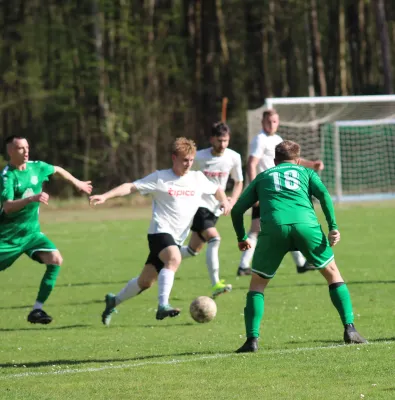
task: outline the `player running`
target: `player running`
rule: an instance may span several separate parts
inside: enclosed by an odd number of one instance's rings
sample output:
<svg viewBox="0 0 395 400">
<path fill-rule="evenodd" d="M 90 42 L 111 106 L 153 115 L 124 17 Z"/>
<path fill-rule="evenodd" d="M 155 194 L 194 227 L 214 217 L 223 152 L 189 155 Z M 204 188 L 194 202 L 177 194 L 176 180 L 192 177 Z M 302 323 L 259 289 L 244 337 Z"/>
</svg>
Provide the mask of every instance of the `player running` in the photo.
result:
<svg viewBox="0 0 395 400">
<path fill-rule="evenodd" d="M 90 181 L 81 181 L 77 179 L 61 167 L 51 165 L 41 161 L 29 161 L 29 144 L 25 137 L 13 136 L 6 139 L 6 144 L 9 162 L 2 172 L 0 183 L 1 202 L 0 217 L 0 271 L 7 269 L 23 254 L 27 255 L 33 260 L 46 265 L 46 271 L 41 282 L 37 298 L 32 310 L 26 319 L 32 323 L 49 324 L 53 319 L 42 308 L 54 288 L 63 259 L 56 247 L 40 230 L 39 217 L 39 203 L 48 204 L 49 195 L 42 191 L 42 185 L 52 174 L 58 174 L 71 183 L 79 190 L 91 194 L 92 186 Z"/>
<path fill-rule="evenodd" d="M 279 116 L 276 110 L 271 109 L 263 112 L 262 121 L 262 130 L 251 142 L 249 158 L 247 164 L 247 174 L 251 183 L 257 175 L 257 174 L 274 167 L 274 162 L 275 146 L 284 140 L 276 133 L 279 125 Z M 248 236 L 251 244 L 251 248 L 242 254 L 237 273 L 238 276 L 251 275 L 250 263 L 253 257 L 258 234 L 260 230 L 260 223 L 259 219 L 260 213 L 259 204 L 257 203 L 252 206 L 252 218 L 250 231 Z M 297 273 L 303 273 L 309 270 L 314 269 L 306 261 L 302 254 L 298 251 L 292 251 L 291 253 L 297 268 Z M 304 159 L 300 159 L 300 164 L 304 166 L 318 171 L 322 170 L 324 166 L 322 161 L 312 161 Z"/>
<path fill-rule="evenodd" d="M 224 122 L 218 122 L 212 125 L 210 140 L 212 147 L 198 151 L 194 160 L 193 169 L 202 171 L 209 180 L 225 190 L 230 175 L 234 181 L 234 185 L 231 197 L 228 198 L 231 208 L 235 203 L 243 190 L 243 179 L 241 157 L 238 153 L 228 148 L 230 137 L 230 129 Z M 218 254 L 220 245 L 221 238 L 215 226 L 219 217 L 222 213 L 220 202 L 212 195 L 203 195 L 201 205 L 198 209 L 194 217 L 191 229 L 192 233 L 188 246 L 181 246 L 181 252 L 183 259 L 192 256 L 197 256 L 207 241 L 206 259 L 206 263 L 212 287 L 212 297 L 214 298 L 221 294 L 228 292 L 232 290 L 232 286 L 219 279 L 219 258 Z"/>
<path fill-rule="evenodd" d="M 179 137 L 173 144 L 172 151 L 173 168 L 165 170 L 160 170 L 132 183 L 126 183 L 111 190 L 105 194 L 91 196 L 90 200 L 93 205 L 102 204 L 109 199 L 130 194 L 138 191 L 142 195 L 151 194 L 153 198 L 152 218 L 148 232 L 149 256 L 139 276 L 131 280 L 127 284 L 117 295 L 109 294 L 105 296 L 105 309 L 102 314 L 102 322 L 106 325 L 110 324 L 112 314 L 120 303 L 139 294 L 150 287 L 158 279 L 158 307 L 155 319 L 162 320 L 167 317 L 175 317 L 180 313 L 180 309 L 171 307 L 169 300 L 175 274 L 181 262 L 180 247 L 188 235 L 192 220 L 200 204 L 203 195 L 214 195 L 226 216 L 230 211 L 230 205 L 222 188 L 207 179 L 201 171 L 190 171 L 196 152 L 194 141 Z"/>
<path fill-rule="evenodd" d="M 237 352 L 254 352 L 258 350 L 258 340 L 264 309 L 264 290 L 275 274 L 285 254 L 295 248 L 299 249 L 311 265 L 318 269 L 327 281 L 331 300 L 338 312 L 344 327 L 344 342 L 349 343 L 363 343 L 367 341 L 355 330 L 353 309 L 348 289 L 337 267 L 331 246 L 336 245 L 340 239 L 340 233 L 337 226 L 332 199 L 323 183 L 315 172 L 300 165 L 300 145 L 291 141 L 284 141 L 275 147 L 275 167 L 260 174 L 256 178 L 247 188 L 233 207 L 231 215 L 240 250 L 245 252 L 251 245 L 244 228 L 243 215 L 252 205 L 259 201 L 260 211 L 261 230 L 252 264 L 252 275 L 246 305 L 244 310 L 247 341 Z M 319 223 L 310 196 L 314 196 L 319 200 L 327 222 L 329 232 L 327 240 Z"/>
</svg>

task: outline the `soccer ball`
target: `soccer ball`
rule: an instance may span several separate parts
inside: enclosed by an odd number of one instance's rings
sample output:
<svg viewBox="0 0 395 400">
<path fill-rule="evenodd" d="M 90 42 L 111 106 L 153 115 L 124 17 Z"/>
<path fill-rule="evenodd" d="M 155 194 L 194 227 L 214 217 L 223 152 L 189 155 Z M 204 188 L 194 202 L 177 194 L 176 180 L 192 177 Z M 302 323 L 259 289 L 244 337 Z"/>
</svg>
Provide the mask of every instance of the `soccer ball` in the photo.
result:
<svg viewBox="0 0 395 400">
<path fill-rule="evenodd" d="M 216 316 L 217 310 L 217 306 L 214 300 L 209 297 L 205 296 L 198 296 L 190 305 L 190 313 L 192 317 L 196 322 L 201 323 L 205 323 L 211 321 Z"/>
</svg>

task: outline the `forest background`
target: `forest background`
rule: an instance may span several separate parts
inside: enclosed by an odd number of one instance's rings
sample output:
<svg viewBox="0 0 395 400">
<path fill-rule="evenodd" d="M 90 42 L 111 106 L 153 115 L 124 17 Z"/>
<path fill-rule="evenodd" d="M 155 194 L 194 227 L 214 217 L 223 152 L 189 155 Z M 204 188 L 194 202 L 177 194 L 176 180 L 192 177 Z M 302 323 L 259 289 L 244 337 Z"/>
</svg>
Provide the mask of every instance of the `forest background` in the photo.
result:
<svg viewBox="0 0 395 400">
<path fill-rule="evenodd" d="M 247 145 L 246 110 L 261 106 L 268 97 L 390 94 L 394 90 L 395 30 L 395 2 L 379 0 L 59 0 L 0 0 L 0 141 L 12 134 L 27 136 L 31 142 L 32 158 L 63 166 L 79 177 L 93 180 L 97 188 L 104 188 L 141 177 L 157 169 L 170 167 L 169 145 L 176 136 L 186 136 L 195 140 L 199 147 L 207 147 L 210 125 L 221 118 L 221 103 L 224 96 L 229 99 L 227 115 L 232 132 L 231 147 L 245 156 Z M 55 194 L 68 196 L 70 189 L 55 185 Z M 5 165 L 4 152 L 0 164 Z"/>
</svg>

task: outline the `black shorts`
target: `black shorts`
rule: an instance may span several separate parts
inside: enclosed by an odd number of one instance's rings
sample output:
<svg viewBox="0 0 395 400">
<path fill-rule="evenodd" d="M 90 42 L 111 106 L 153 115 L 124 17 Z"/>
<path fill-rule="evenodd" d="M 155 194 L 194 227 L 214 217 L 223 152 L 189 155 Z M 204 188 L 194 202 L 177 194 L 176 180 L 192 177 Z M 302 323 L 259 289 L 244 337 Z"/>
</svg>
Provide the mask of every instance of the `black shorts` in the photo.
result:
<svg viewBox="0 0 395 400">
<path fill-rule="evenodd" d="M 191 230 L 198 233 L 198 234 L 208 229 L 209 228 L 215 227 L 216 223 L 217 223 L 218 219 L 213 213 L 206 208 L 200 207 L 195 214 L 191 228 Z"/>
<path fill-rule="evenodd" d="M 149 248 L 150 252 L 147 259 L 145 264 L 152 264 L 156 269 L 158 274 L 165 264 L 159 259 L 159 253 L 164 249 L 170 246 L 175 246 L 180 247 L 176 243 L 172 235 L 168 233 L 159 233 L 155 234 L 148 234 Z"/>
<path fill-rule="evenodd" d="M 252 209 L 252 220 L 257 219 L 261 218 L 260 217 L 260 207 L 259 205 L 257 206 L 253 206 Z"/>
</svg>

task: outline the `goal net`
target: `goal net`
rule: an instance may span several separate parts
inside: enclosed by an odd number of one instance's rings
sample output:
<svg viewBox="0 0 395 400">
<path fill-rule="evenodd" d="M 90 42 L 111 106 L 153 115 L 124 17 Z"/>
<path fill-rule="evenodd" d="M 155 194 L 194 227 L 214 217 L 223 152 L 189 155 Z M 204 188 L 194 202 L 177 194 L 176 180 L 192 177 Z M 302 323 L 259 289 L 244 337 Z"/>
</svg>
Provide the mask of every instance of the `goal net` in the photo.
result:
<svg viewBox="0 0 395 400">
<path fill-rule="evenodd" d="M 395 95 L 382 95 L 377 96 L 308 97 L 298 98 L 269 98 L 263 107 L 247 111 L 249 143 L 262 129 L 262 114 L 265 109 L 276 108 L 280 117 L 280 126 L 277 132 L 282 138 L 297 141 L 302 146 L 302 157 L 309 159 L 323 159 L 326 168 L 321 172 L 321 178 L 336 201 L 353 201 L 395 198 Z"/>
</svg>

